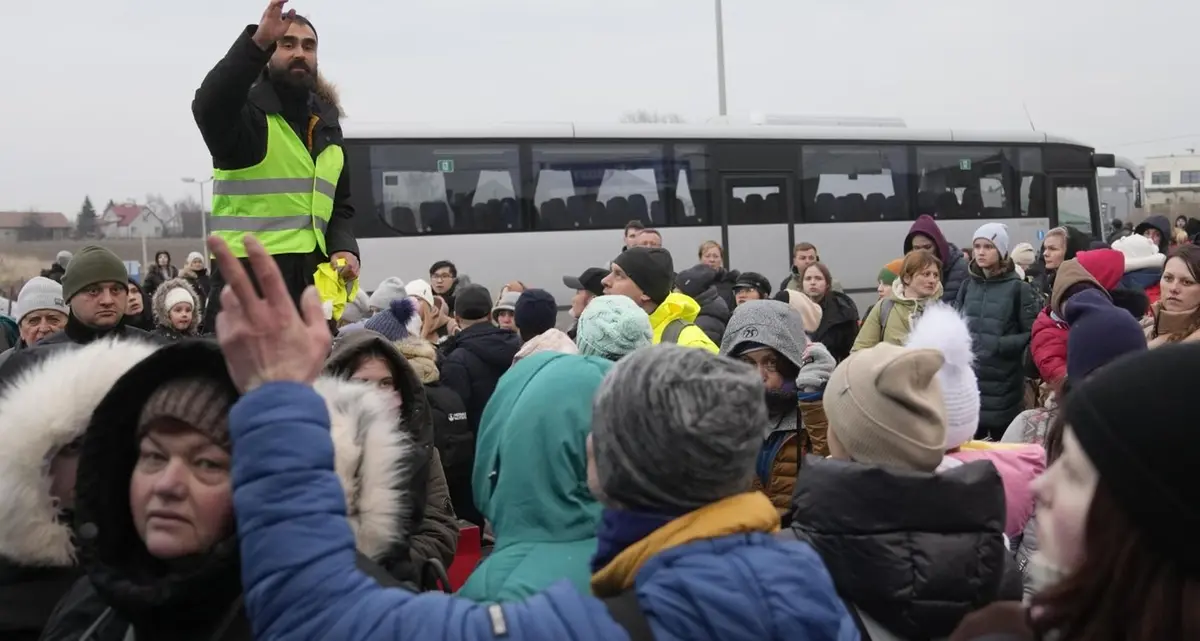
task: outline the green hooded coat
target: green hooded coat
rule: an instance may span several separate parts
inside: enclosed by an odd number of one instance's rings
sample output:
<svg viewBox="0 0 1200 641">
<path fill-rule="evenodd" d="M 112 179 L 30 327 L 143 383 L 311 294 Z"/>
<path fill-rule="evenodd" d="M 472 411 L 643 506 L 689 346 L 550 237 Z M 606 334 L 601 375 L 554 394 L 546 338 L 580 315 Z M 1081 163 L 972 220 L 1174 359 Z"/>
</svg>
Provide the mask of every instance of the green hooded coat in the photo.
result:
<svg viewBox="0 0 1200 641">
<path fill-rule="evenodd" d="M 506 602 L 524 599 L 563 579 L 568 579 L 584 594 L 590 593 L 590 561 L 597 548 L 596 532 L 602 509 L 587 487 L 586 440 L 591 430 L 592 398 L 613 363 L 600 358 L 542 351 L 519 361 L 502 377 L 481 418 L 472 481 L 476 505 L 491 523 L 496 537 L 494 551 L 475 570 L 458 595 L 480 602 Z"/>
</svg>

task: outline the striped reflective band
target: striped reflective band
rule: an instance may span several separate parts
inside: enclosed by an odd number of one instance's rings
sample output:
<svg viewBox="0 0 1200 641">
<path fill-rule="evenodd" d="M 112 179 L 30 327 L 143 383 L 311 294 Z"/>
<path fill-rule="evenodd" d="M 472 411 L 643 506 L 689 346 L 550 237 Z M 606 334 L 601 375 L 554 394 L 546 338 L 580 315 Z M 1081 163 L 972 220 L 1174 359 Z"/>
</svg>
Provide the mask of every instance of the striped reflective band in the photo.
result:
<svg viewBox="0 0 1200 641">
<path fill-rule="evenodd" d="M 238 196 L 265 195 L 295 193 L 310 193 L 315 187 L 316 191 L 332 199 L 335 195 L 336 188 L 335 184 L 321 178 L 310 179 L 306 178 L 291 179 L 275 178 L 267 179 L 233 180 L 214 180 L 213 189 L 214 195 Z"/>
<path fill-rule="evenodd" d="M 215 216 L 208 214 L 208 227 L 209 231 L 258 232 L 286 231 L 312 229 L 315 221 L 316 226 L 323 234 L 328 225 L 328 221 L 308 215 L 277 216 L 271 217 L 239 216 Z"/>
</svg>

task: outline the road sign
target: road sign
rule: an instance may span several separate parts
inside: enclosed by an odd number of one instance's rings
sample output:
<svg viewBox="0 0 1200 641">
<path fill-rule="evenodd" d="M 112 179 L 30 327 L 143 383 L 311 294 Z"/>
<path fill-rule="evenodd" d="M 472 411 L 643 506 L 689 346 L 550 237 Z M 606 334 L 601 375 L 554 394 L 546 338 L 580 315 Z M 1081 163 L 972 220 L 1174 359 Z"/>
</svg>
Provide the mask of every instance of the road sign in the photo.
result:
<svg viewBox="0 0 1200 641">
<path fill-rule="evenodd" d="M 437 168 L 440 173 L 453 173 L 455 170 L 455 161 L 452 159 L 439 159 L 437 162 Z"/>
<path fill-rule="evenodd" d="M 959 166 L 960 170 L 967 171 L 971 170 L 972 162 L 970 159 L 963 159 L 959 161 Z"/>
</svg>

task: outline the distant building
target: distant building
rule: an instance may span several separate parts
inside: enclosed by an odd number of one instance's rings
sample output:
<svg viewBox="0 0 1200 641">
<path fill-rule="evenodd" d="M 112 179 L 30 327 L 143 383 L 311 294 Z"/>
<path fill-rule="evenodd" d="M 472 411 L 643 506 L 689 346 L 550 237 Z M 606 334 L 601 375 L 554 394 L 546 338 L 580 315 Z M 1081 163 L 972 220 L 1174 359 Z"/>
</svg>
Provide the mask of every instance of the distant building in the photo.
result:
<svg viewBox="0 0 1200 641">
<path fill-rule="evenodd" d="M 1126 171 L 1119 171 L 1111 176 L 1097 176 L 1102 223 L 1106 234 L 1113 219 L 1118 219 L 1124 222 L 1140 222 L 1144 217 L 1143 209 L 1136 207 L 1137 195 L 1136 191 L 1137 185 L 1136 181 Z"/>
<path fill-rule="evenodd" d="M 0 212 L 0 241 L 62 240 L 68 237 L 72 226 L 70 222 L 65 215 L 59 212 Z"/>
<path fill-rule="evenodd" d="M 1167 215 L 1170 219 L 1180 215 L 1200 218 L 1200 154 L 1163 156 L 1147 158 L 1144 170 L 1144 188 L 1148 213 Z"/>
<path fill-rule="evenodd" d="M 120 204 L 110 203 L 98 220 L 96 225 L 105 238 L 163 238 L 166 225 L 149 208 L 133 203 L 124 203 Z"/>
</svg>

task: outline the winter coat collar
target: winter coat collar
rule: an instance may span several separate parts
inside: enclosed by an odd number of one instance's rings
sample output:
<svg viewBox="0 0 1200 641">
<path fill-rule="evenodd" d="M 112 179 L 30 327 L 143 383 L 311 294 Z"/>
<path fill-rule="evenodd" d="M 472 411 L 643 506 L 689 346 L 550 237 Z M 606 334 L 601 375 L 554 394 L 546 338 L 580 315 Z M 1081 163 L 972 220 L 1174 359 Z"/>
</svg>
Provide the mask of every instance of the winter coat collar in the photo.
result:
<svg viewBox="0 0 1200 641">
<path fill-rule="evenodd" d="M 146 341 L 108 339 L 70 350 L 55 351 L 19 373 L 0 395 L 0 456 L 0 556 L 22 565 L 71 566 L 75 560 L 75 548 L 70 527 L 59 520 L 59 511 L 49 493 L 47 462 L 60 449 L 83 435 L 96 407 L 124 373 L 155 351 L 156 347 Z"/>
<path fill-rule="evenodd" d="M 419 378 L 422 384 L 426 385 L 438 382 L 440 378 L 440 372 L 437 365 L 437 351 L 435 346 L 427 340 L 411 337 L 395 344 Z"/>
<path fill-rule="evenodd" d="M 606 566 L 594 574 L 592 580 L 593 593 L 599 597 L 613 596 L 632 587 L 642 566 L 654 556 L 666 550 L 704 539 L 712 539 L 737 534 L 753 532 L 774 533 L 781 527 L 779 514 L 766 496 L 758 491 L 737 495 L 706 506 L 677 518 L 654 531 L 640 541 L 627 547 Z"/>
</svg>

